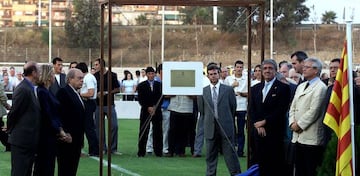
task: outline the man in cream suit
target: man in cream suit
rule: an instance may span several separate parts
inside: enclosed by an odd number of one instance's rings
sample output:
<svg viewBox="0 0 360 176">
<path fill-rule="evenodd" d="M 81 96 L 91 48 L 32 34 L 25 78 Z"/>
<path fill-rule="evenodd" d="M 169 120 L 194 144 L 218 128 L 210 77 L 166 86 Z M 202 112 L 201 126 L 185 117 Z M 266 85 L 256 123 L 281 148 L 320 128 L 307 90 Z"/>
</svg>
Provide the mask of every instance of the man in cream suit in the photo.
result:
<svg viewBox="0 0 360 176">
<path fill-rule="evenodd" d="M 308 80 L 299 85 L 297 89 L 289 111 L 289 126 L 293 132 L 292 143 L 295 143 L 296 149 L 295 156 L 295 170 L 296 176 L 311 176 L 316 175 L 316 169 L 321 162 L 324 149 L 324 131 L 322 121 L 323 120 L 322 116 L 326 108 L 324 100 L 325 98 L 327 87 L 319 78 L 322 68 L 322 63 L 317 59 L 309 58 L 304 61 L 303 72 L 304 78 Z"/>
<path fill-rule="evenodd" d="M 200 119 L 204 119 L 204 134 L 206 141 L 206 158 L 207 168 L 206 175 L 211 176 L 216 175 L 216 171 L 219 148 L 221 146 L 226 164 L 230 174 L 235 175 L 241 172 L 239 163 L 234 145 L 235 137 L 234 120 L 234 116 L 236 109 L 236 98 L 232 87 L 222 84 L 220 84 L 219 79 L 220 70 L 218 66 L 214 64 L 210 64 L 207 68 L 208 77 L 211 83 L 211 84 L 203 88 L 203 95 L 198 97 L 198 106 L 200 114 Z"/>
</svg>

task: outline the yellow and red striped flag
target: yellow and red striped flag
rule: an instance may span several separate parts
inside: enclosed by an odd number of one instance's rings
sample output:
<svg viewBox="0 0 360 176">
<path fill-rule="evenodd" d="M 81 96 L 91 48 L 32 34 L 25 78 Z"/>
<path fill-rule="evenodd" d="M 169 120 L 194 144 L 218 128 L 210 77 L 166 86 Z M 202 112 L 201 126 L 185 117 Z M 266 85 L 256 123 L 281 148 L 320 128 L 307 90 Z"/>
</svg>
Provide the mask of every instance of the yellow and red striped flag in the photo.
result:
<svg viewBox="0 0 360 176">
<path fill-rule="evenodd" d="M 336 134 L 338 138 L 337 154 L 336 167 L 336 176 L 353 176 L 352 160 L 352 156 L 351 125 L 350 110 L 349 89 L 348 67 L 347 46 L 346 41 L 342 53 L 341 60 L 339 69 L 337 73 L 329 104 L 327 110 L 325 117 L 323 121 L 326 125 L 330 127 Z"/>
</svg>

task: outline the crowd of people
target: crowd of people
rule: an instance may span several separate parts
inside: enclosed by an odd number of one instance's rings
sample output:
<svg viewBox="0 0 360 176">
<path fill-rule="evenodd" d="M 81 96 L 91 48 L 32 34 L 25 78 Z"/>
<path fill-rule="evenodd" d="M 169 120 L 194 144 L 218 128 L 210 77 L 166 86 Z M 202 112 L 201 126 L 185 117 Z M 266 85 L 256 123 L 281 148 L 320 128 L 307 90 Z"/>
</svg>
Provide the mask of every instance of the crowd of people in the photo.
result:
<svg viewBox="0 0 360 176">
<path fill-rule="evenodd" d="M 71 62 L 66 75 L 63 70 L 63 60 L 58 57 L 54 58 L 51 64 L 40 64 L 30 61 L 25 64 L 23 72 L 16 78 L 14 67 L 10 67 L 10 72 L 3 68 L 3 81 L 0 81 L 0 116 L 7 116 L 7 124 L 2 123 L 1 140 L 7 151 L 11 151 L 11 175 L 54 175 L 56 162 L 58 175 L 76 175 L 85 135 L 88 142 L 88 155 L 96 157 L 101 153 L 121 154 L 118 149 L 118 125 L 115 107 L 115 94 L 123 92 L 123 100 L 138 101 L 141 106 L 137 156 L 140 158 L 153 153 L 158 157 L 187 157 L 186 147 L 190 147 L 190 156 L 195 158 L 203 156 L 202 148 L 205 140 L 206 175 L 216 175 L 218 155 L 222 153 L 230 175 L 236 175 L 241 173 L 239 157 L 249 157 L 250 164 L 259 164 L 260 176 L 279 175 L 311 176 L 316 175 L 316 169 L 322 162 L 324 151 L 332 133 L 322 122 L 329 102 L 331 92 L 340 63 L 340 59 L 333 59 L 329 65 L 329 76 L 322 76 L 322 63 L 319 59 L 309 58 L 305 52 L 297 51 L 291 55 L 289 61 L 283 61 L 278 64 L 269 58 L 253 68 L 249 87 L 248 77 L 244 71 L 244 63 L 240 60 L 234 61 L 233 70 L 213 62 L 207 65 L 203 81 L 203 94 L 198 96 L 188 95 L 162 95 L 162 63 L 156 69 L 149 67 L 135 71 L 135 77 L 130 71 L 124 70 L 124 79 L 119 82 L 117 74 L 106 69 L 106 62 L 101 59 L 96 59 L 91 71 L 86 63 Z M 98 120 L 106 117 L 111 120 L 110 133 L 111 143 L 107 145 L 104 124 Z M 354 71 L 354 97 L 360 97 L 360 79 Z M 7 103 L 6 91 L 12 91 L 12 106 Z M 249 147 L 245 152 L 245 138 L 249 139 Z M 359 99 L 355 99 L 355 107 L 359 109 Z M 359 122 L 359 114 L 356 110 L 356 122 Z M 110 81 L 112 87 L 107 87 Z"/>
</svg>

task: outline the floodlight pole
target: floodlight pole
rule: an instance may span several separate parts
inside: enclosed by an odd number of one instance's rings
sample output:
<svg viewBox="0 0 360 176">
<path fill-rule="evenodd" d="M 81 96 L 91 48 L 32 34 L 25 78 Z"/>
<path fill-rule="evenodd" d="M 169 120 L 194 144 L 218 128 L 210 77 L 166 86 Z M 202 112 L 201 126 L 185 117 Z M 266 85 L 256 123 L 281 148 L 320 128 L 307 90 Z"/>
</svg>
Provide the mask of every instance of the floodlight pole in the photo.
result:
<svg viewBox="0 0 360 176">
<path fill-rule="evenodd" d="M 270 0 L 270 59 L 274 59 L 273 56 L 273 0 Z"/>
<path fill-rule="evenodd" d="M 51 63 L 52 53 L 52 0 L 49 0 L 49 17 L 48 22 L 49 26 L 48 30 L 49 28 L 49 34 L 48 32 L 49 38 L 48 42 L 49 42 L 48 58 L 49 63 Z"/>
<path fill-rule="evenodd" d="M 165 6 L 162 6 L 162 26 L 161 41 L 162 41 L 161 44 L 161 60 L 163 64 L 164 60 L 164 48 L 165 42 L 164 40 L 165 36 L 164 32 L 165 28 L 165 13 L 164 15 L 165 11 Z"/>
</svg>

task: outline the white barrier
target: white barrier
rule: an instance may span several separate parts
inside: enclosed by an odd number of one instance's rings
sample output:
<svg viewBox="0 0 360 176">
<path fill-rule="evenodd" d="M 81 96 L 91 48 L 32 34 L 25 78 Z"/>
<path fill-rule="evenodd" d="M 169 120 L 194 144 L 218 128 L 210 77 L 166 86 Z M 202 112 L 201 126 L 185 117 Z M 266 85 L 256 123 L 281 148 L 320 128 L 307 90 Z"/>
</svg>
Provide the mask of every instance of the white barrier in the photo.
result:
<svg viewBox="0 0 360 176">
<path fill-rule="evenodd" d="M 118 119 L 139 119 L 140 117 L 140 111 L 141 107 L 138 102 L 139 101 L 128 101 L 116 100 L 115 103 L 115 108 L 117 115 Z M 12 102 L 11 99 L 10 101 L 9 99 L 8 102 L 11 106 Z"/>
<path fill-rule="evenodd" d="M 119 120 L 120 119 L 139 119 L 140 115 L 140 111 L 141 107 L 138 101 L 126 101 L 116 100 L 115 103 L 115 109 Z"/>
</svg>

